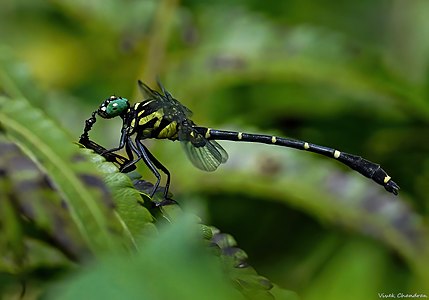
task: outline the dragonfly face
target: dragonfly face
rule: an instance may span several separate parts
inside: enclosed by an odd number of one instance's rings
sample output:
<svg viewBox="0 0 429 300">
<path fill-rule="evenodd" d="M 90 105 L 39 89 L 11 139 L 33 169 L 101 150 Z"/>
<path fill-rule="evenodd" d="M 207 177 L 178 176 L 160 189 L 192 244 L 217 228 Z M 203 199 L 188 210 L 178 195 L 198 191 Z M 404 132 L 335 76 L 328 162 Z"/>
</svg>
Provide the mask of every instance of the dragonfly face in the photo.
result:
<svg viewBox="0 0 429 300">
<path fill-rule="evenodd" d="M 111 97 L 105 100 L 100 106 L 97 112 L 102 118 L 110 119 L 123 114 L 127 112 L 129 110 L 130 106 L 130 105 L 127 99 L 122 97 L 111 96 Z"/>
</svg>

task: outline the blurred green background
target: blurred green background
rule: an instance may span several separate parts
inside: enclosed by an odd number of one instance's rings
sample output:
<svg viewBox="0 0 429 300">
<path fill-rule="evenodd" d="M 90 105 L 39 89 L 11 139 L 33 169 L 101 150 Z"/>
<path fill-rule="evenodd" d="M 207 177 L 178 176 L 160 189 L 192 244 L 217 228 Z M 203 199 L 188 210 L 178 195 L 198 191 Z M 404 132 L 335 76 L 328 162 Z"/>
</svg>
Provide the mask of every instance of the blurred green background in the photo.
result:
<svg viewBox="0 0 429 300">
<path fill-rule="evenodd" d="M 166 141 L 147 141 L 147 145 L 172 173 L 172 191 L 182 206 L 195 206 L 203 221 L 233 235 L 250 257 L 250 262 L 260 273 L 284 288 L 296 291 L 304 299 L 378 299 L 378 293 L 424 293 L 427 266 L 427 232 L 429 165 L 429 72 L 429 2 L 392 0 L 332 1 L 289 0 L 285 1 L 192 1 L 121 1 L 117 0 L 55 1 L 2 0 L 0 12 L 0 63 L 5 73 L 16 82 L 27 98 L 46 112 L 70 133 L 70 141 L 77 141 L 85 121 L 104 99 L 115 93 L 136 102 L 141 100 L 136 83 L 139 78 L 154 88 L 157 75 L 174 96 L 193 111 L 193 120 L 200 125 L 214 128 L 273 134 L 301 139 L 362 156 L 381 165 L 401 187 L 399 196 L 395 197 L 373 182 L 331 160 L 312 154 L 273 146 L 226 142 L 221 143 L 230 155 L 229 162 L 214 173 L 205 173 L 195 169 L 187 160 L 179 144 Z M 120 120 L 99 120 L 90 136 L 106 148 L 117 146 L 120 134 Z M 154 180 L 141 164 L 140 170 Z"/>
</svg>

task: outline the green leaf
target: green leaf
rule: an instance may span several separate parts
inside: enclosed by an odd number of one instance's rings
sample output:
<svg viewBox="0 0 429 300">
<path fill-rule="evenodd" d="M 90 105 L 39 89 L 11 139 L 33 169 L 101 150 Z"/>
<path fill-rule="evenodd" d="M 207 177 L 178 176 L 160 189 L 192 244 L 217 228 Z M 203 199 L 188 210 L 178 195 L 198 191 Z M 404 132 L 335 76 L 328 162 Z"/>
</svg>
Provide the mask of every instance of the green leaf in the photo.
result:
<svg viewBox="0 0 429 300">
<path fill-rule="evenodd" d="M 268 279 L 258 274 L 254 268 L 249 265 L 247 254 L 237 246 L 235 239 L 230 234 L 221 233 L 217 228 L 201 225 L 200 230 L 202 236 L 208 238 L 212 244 L 219 248 L 219 257 L 222 264 L 224 273 L 230 281 L 239 291 L 249 299 L 276 299 L 271 291 L 274 285 Z M 177 204 L 174 204 L 161 207 L 161 215 L 172 224 L 182 220 L 184 213 Z M 296 299 L 295 293 L 275 287 L 275 293 L 279 295 L 278 299 Z M 212 234 L 206 233 L 209 228 Z M 193 216 L 198 222 L 200 219 Z"/>
<path fill-rule="evenodd" d="M 185 300 L 196 299 L 245 299 L 225 278 L 220 264 L 216 257 L 211 256 L 201 241 L 193 216 L 180 218 L 173 226 L 166 226 L 155 239 L 132 258 L 126 257 L 108 257 L 97 264 L 85 269 L 81 272 L 49 292 L 47 299 L 126 299 L 181 299 Z"/>
<path fill-rule="evenodd" d="M 130 177 L 124 174 L 119 172 L 118 168 L 112 163 L 106 162 L 104 158 L 88 149 L 80 149 L 96 166 L 99 171 L 103 176 L 105 184 L 107 185 L 112 193 L 114 204 L 115 202 L 115 211 L 117 212 L 125 234 L 131 238 L 135 246 L 136 246 L 149 237 L 155 235 L 156 229 L 153 223 L 154 219 L 150 212 L 142 205 L 143 201 L 142 194 L 137 190 L 134 187 Z M 147 197 L 145 197 L 147 201 L 151 200 Z"/>
<path fill-rule="evenodd" d="M 97 172 L 92 170 L 90 163 L 82 159 L 72 141 L 59 126 L 52 121 L 40 111 L 31 106 L 25 99 L 10 99 L 0 96 L 0 122 L 8 137 L 16 142 L 45 172 L 49 173 L 50 178 L 62 196 L 72 217 L 82 236 L 92 251 L 97 254 L 118 248 L 118 232 L 121 227 L 119 222 L 107 205 L 112 204 L 102 182 L 97 176 Z M 106 203 L 98 201 L 99 197 L 103 197 Z"/>
<path fill-rule="evenodd" d="M 19 226 L 29 228 L 25 233 L 19 232 L 3 236 L 10 244 L 24 243 L 24 235 L 47 240 L 69 258 L 75 261 L 84 256 L 87 251 L 82 251 L 86 248 L 75 224 L 72 220 L 68 211 L 64 206 L 60 194 L 51 186 L 49 178 L 12 142 L 6 140 L 4 136 L 0 134 L 0 171 L 3 175 L 2 182 L 5 186 L 2 190 L 3 195 L 0 202 L 2 216 L 1 220 L 7 233 Z M 23 257 L 28 251 L 19 251 L 15 249 L 13 252 L 20 261 L 29 261 Z"/>
</svg>

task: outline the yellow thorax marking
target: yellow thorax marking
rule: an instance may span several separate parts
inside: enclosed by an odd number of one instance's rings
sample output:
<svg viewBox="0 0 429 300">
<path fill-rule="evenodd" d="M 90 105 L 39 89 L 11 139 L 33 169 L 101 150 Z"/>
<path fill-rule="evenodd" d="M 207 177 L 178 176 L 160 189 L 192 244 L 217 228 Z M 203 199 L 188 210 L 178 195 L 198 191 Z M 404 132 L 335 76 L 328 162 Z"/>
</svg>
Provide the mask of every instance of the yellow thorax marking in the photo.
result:
<svg viewBox="0 0 429 300">
<path fill-rule="evenodd" d="M 177 123 L 174 121 L 173 121 L 163 129 L 160 132 L 158 136 L 160 138 L 172 138 L 175 134 L 177 130 Z"/>
<path fill-rule="evenodd" d="M 162 119 L 162 109 L 159 110 L 154 112 L 146 116 L 142 117 L 139 121 L 139 125 L 142 126 L 147 123 L 153 119 L 157 118 L 158 119 L 154 125 L 153 128 L 157 128 L 159 125 Z M 140 117 L 140 114 L 139 115 Z"/>
</svg>

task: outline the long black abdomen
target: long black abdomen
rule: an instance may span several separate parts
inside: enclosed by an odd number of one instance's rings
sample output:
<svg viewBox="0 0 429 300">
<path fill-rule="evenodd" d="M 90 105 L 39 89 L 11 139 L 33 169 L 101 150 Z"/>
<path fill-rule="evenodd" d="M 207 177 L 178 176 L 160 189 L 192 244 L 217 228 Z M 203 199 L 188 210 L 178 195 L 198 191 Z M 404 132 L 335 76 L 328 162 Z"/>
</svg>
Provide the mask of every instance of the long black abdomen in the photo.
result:
<svg viewBox="0 0 429 300">
<path fill-rule="evenodd" d="M 204 135 L 206 139 L 219 140 L 227 140 L 234 141 L 251 142 L 277 145 L 320 154 L 337 160 L 348 166 L 354 170 L 382 185 L 388 191 L 396 195 L 398 194 L 399 187 L 383 169 L 377 164 L 358 156 L 342 152 L 335 149 L 314 144 L 298 140 L 267 135 L 253 134 L 231 131 L 216 130 L 202 127 L 194 127 L 200 134 Z"/>
</svg>

